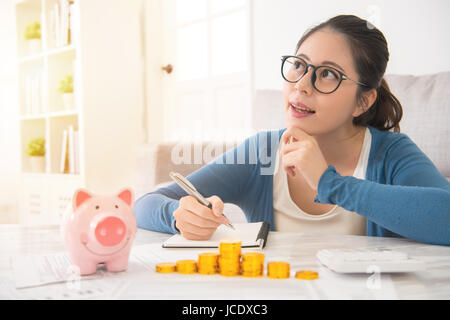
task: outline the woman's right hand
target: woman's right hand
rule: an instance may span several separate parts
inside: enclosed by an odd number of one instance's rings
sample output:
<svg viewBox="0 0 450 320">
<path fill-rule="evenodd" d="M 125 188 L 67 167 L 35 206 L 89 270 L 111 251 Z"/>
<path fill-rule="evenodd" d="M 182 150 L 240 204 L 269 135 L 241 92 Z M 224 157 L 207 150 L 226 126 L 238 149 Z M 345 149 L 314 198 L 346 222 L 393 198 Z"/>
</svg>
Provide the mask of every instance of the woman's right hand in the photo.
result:
<svg viewBox="0 0 450 320">
<path fill-rule="evenodd" d="M 209 240 L 219 225 L 229 223 L 228 219 L 222 215 L 224 206 L 222 200 L 216 195 L 206 198 L 212 205 L 212 210 L 198 202 L 194 197 L 189 195 L 181 198 L 179 201 L 179 207 L 175 210 L 173 214 L 176 220 L 175 226 L 180 232 L 183 237 L 190 240 Z"/>
</svg>

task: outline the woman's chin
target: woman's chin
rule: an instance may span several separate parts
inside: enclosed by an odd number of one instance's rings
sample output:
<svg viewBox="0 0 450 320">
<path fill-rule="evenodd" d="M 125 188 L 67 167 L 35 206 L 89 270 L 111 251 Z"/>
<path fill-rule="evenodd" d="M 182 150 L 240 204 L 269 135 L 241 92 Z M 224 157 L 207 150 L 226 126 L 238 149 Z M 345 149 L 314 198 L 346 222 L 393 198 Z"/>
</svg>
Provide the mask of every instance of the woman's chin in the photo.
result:
<svg viewBox="0 0 450 320">
<path fill-rule="evenodd" d="M 310 135 L 313 135 L 313 133 L 311 129 L 306 125 L 302 123 L 299 123 L 299 121 L 295 121 L 295 119 L 289 119 L 289 115 L 285 123 L 286 124 L 286 128 L 293 127 L 303 130 L 306 133 Z"/>
<path fill-rule="evenodd" d="M 293 118 L 288 114 L 286 117 L 285 124 L 286 122 L 286 127 L 291 127 L 291 126 L 300 128 L 301 129 L 305 130 L 307 126 L 305 123 L 303 123 L 297 119 Z"/>
</svg>

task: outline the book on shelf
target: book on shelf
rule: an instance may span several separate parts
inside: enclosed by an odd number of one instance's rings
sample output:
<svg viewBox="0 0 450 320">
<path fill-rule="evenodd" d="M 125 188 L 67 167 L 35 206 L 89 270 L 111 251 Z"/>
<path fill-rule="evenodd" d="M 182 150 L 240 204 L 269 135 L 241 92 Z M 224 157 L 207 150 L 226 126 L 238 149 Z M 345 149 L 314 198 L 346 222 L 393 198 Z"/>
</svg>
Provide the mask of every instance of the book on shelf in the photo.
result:
<svg viewBox="0 0 450 320">
<path fill-rule="evenodd" d="M 49 13 L 50 19 L 50 31 L 54 41 L 56 47 L 62 47 L 71 44 L 71 36 L 73 28 L 73 16 L 75 11 L 74 8 L 74 0 L 60 0 L 54 3 L 53 9 L 51 9 Z"/>
<path fill-rule="evenodd" d="M 75 168 L 74 161 L 75 158 L 74 153 L 75 155 L 74 146 L 74 130 L 73 125 L 71 125 L 68 127 L 68 131 L 69 145 L 68 143 L 69 149 L 69 173 L 73 174 L 74 172 L 75 174 Z"/>
<path fill-rule="evenodd" d="M 77 174 L 79 173 L 79 132 L 74 130 L 74 126 L 70 125 L 66 130 L 63 130 L 63 135 L 61 152 L 60 169 L 60 173 L 64 173 Z"/>
<path fill-rule="evenodd" d="M 60 173 L 67 173 L 69 172 L 68 167 L 68 151 L 67 153 L 68 147 L 67 148 L 68 142 L 68 132 L 67 130 L 63 130 L 63 134 L 61 152 L 60 169 Z"/>
<path fill-rule="evenodd" d="M 79 131 L 74 131 L 74 140 L 73 138 L 74 144 L 74 169 L 76 174 L 78 174 L 80 173 L 80 169 L 79 162 L 80 164 L 79 151 L 80 151 L 79 144 Z"/>
<path fill-rule="evenodd" d="M 24 116 L 33 116 L 38 115 L 44 112 L 43 108 L 42 97 L 42 71 L 37 71 L 27 75 L 24 80 L 25 82 L 25 87 L 24 94 L 25 94 L 24 101 L 25 105 Z"/>
</svg>

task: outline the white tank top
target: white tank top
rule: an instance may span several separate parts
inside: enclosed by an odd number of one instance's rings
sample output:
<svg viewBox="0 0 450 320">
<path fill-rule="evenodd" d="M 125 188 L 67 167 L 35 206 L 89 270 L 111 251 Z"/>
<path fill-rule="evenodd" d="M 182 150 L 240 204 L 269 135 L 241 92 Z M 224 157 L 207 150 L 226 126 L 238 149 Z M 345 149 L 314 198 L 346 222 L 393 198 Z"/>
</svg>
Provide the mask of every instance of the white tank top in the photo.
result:
<svg viewBox="0 0 450 320">
<path fill-rule="evenodd" d="M 287 178 L 287 173 L 282 169 L 280 153 L 282 142 L 280 141 L 279 147 L 277 153 L 273 179 L 273 200 L 275 231 L 323 234 L 362 235 L 366 235 L 366 221 L 364 217 L 353 212 L 350 212 L 343 208 L 336 205 L 329 211 L 323 214 L 317 215 L 309 214 L 300 209 L 295 203 L 290 196 Z M 360 179 L 365 179 L 372 138 L 370 131 L 366 126 L 364 139 L 360 155 L 353 177 Z"/>
</svg>

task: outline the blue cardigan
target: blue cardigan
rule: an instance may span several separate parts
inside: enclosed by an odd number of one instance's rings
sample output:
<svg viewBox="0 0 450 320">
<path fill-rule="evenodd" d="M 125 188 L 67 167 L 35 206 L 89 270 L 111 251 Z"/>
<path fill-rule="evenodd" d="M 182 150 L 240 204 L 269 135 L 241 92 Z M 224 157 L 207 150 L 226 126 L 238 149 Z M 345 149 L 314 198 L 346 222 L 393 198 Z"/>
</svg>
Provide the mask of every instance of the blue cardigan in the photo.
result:
<svg viewBox="0 0 450 320">
<path fill-rule="evenodd" d="M 341 176 L 332 165 L 324 172 L 319 181 L 317 195 L 313 202 L 327 204 L 334 204 L 366 217 L 366 236 L 397 237 L 404 237 L 427 243 L 450 245 L 450 183 L 437 169 L 431 161 L 406 134 L 381 131 L 368 125 L 372 136 L 372 140 L 365 181 L 351 176 Z M 244 212 L 249 222 L 268 221 L 274 231 L 273 190 L 273 175 L 277 149 L 285 128 L 280 130 L 258 132 L 236 147 L 219 156 L 187 177 L 205 197 L 216 195 L 225 203 L 237 204 Z M 180 198 L 188 194 L 173 182 L 168 186 L 146 194 L 135 202 L 134 210 L 138 227 L 168 233 L 175 233 L 173 212 L 178 208 Z"/>
</svg>

